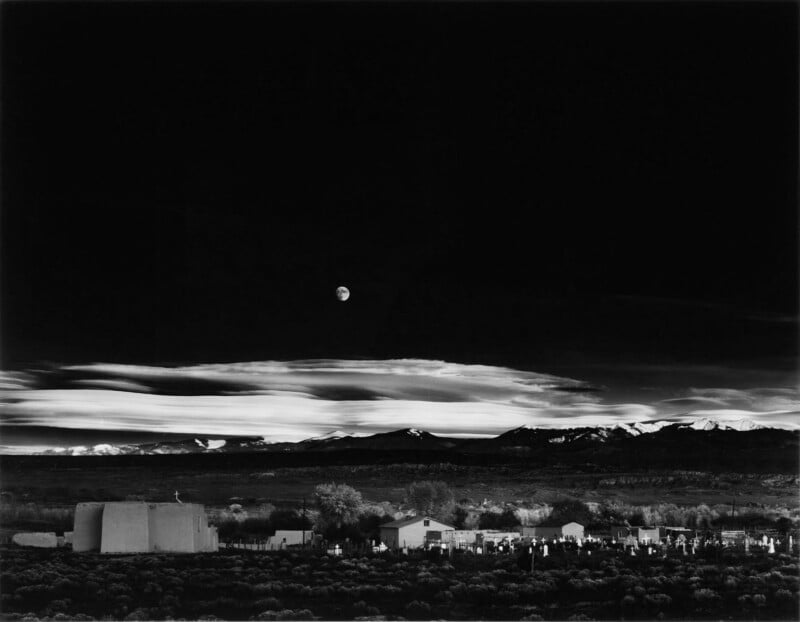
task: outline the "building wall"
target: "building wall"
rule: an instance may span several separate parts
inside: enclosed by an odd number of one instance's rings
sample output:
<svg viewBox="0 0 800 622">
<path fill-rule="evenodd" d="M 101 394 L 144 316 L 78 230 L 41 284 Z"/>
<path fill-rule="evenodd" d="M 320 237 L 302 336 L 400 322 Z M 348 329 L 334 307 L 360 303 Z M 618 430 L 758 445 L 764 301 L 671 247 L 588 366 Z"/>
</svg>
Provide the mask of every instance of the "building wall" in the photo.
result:
<svg viewBox="0 0 800 622">
<path fill-rule="evenodd" d="M 149 550 L 153 551 L 174 552 L 196 552 L 201 550 L 202 538 L 207 528 L 199 524 L 198 507 L 194 504 L 160 504 L 147 504 L 148 512 L 149 538 Z"/>
<path fill-rule="evenodd" d="M 103 503 L 88 502 L 77 504 L 75 512 L 72 540 L 73 551 L 79 552 L 100 550 L 101 544 L 103 511 L 104 507 Z"/>
<path fill-rule="evenodd" d="M 423 546 L 426 540 L 427 531 L 436 531 L 443 532 L 452 530 L 452 527 L 433 519 L 429 519 L 429 525 L 424 525 L 424 519 L 420 520 L 410 524 L 395 528 L 381 527 L 381 540 L 388 546 L 392 548 L 400 548 L 404 547 L 417 548 Z"/>
<path fill-rule="evenodd" d="M 380 539 L 387 547 L 392 548 L 399 548 L 400 546 L 398 542 L 398 528 L 388 528 L 382 527 L 380 531 Z"/>
<path fill-rule="evenodd" d="M 660 533 L 658 528 L 653 528 L 649 529 L 640 527 L 636 531 L 636 535 L 639 542 L 643 542 L 656 543 L 660 542 Z"/>
<path fill-rule="evenodd" d="M 209 527 L 204 507 L 200 504 L 154 503 L 136 502 L 112 502 L 108 503 L 81 503 L 76 507 L 74 532 L 72 533 L 73 551 L 99 550 L 104 553 L 136 553 L 156 551 L 171 552 L 201 552 L 218 550 L 218 536 L 216 527 Z"/>
<path fill-rule="evenodd" d="M 619 541 L 625 539 L 629 533 L 635 532 L 635 530 L 627 527 L 628 526 L 611 526 L 610 531 L 611 538 Z"/>
<path fill-rule="evenodd" d="M 117 503 L 107 503 L 103 510 L 101 548 L 101 553 L 123 553 L 146 552 L 150 551 L 148 504 L 140 502 L 121 502 Z"/>
<path fill-rule="evenodd" d="M 562 526 L 562 533 L 564 537 L 569 538 L 580 539 L 584 538 L 584 527 L 579 524 L 574 522 L 570 522 Z"/>
<path fill-rule="evenodd" d="M 471 545 L 475 543 L 478 534 L 483 532 L 479 530 L 448 530 L 443 533 L 443 542 L 447 543 L 452 542 L 458 544 L 462 543 L 465 545 Z"/>
<path fill-rule="evenodd" d="M 562 527 L 544 526 L 537 526 L 535 527 L 527 527 L 523 528 L 523 535 L 530 537 L 550 539 L 556 539 L 562 536 Z"/>
<path fill-rule="evenodd" d="M 494 542 L 498 543 L 505 539 L 510 541 L 519 538 L 521 534 L 515 531 L 511 532 L 492 530 L 482 530 L 479 534 L 477 540 L 478 543 Z"/>
<path fill-rule="evenodd" d="M 294 530 L 276 530 L 275 534 L 269 538 L 269 543 L 270 547 L 276 549 L 280 549 L 284 539 L 286 540 L 286 546 L 293 546 L 302 545 L 304 541 L 303 536 L 305 532 L 305 543 L 309 544 L 312 542 L 314 535 L 312 531 Z"/>
</svg>

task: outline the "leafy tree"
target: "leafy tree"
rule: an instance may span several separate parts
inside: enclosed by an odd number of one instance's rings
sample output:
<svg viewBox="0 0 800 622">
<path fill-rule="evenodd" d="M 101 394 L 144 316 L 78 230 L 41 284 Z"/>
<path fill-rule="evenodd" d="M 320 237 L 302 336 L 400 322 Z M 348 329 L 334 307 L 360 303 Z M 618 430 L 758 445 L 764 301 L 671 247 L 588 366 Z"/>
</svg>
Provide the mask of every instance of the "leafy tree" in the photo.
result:
<svg viewBox="0 0 800 622">
<path fill-rule="evenodd" d="M 454 506 L 454 495 L 444 481 L 425 481 L 413 482 L 407 487 L 406 492 L 405 502 L 416 510 L 419 515 L 425 515 L 440 519 L 447 519 L 452 514 Z"/>
<path fill-rule="evenodd" d="M 553 502 L 553 510 L 547 521 L 556 524 L 562 524 L 573 521 L 583 525 L 587 525 L 593 521 L 593 516 L 589 507 L 578 499 L 567 498 Z"/>
<path fill-rule="evenodd" d="M 319 520 L 323 529 L 332 526 L 340 529 L 343 525 L 356 523 L 363 509 L 363 502 L 361 493 L 350 486 L 344 484 L 338 485 L 334 483 L 317 485 L 314 494 L 316 504 L 319 511 Z"/>
<path fill-rule="evenodd" d="M 512 509 L 506 509 L 503 513 L 486 512 L 481 515 L 479 521 L 479 528 L 484 529 L 512 530 L 519 524 L 519 520 Z"/>
<path fill-rule="evenodd" d="M 304 516 L 297 511 L 290 509 L 274 510 L 270 515 L 269 522 L 273 531 L 276 530 L 307 530 L 311 528 L 311 520 Z"/>
<path fill-rule="evenodd" d="M 369 513 L 360 517 L 358 523 L 359 532 L 368 540 L 380 540 L 380 529 L 381 525 L 392 521 L 393 517 L 390 515 L 381 515 L 374 513 Z"/>
<path fill-rule="evenodd" d="M 460 506 L 456 506 L 453 512 L 453 524 L 456 529 L 465 529 L 465 522 L 469 515 L 467 510 Z"/>
</svg>

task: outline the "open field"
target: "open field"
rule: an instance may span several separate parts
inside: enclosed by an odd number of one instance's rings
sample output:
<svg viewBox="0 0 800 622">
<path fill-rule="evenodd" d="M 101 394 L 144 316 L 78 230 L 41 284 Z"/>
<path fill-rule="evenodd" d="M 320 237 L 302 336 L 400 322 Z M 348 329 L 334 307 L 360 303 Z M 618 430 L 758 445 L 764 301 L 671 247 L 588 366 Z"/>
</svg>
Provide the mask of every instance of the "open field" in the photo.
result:
<svg viewBox="0 0 800 622">
<path fill-rule="evenodd" d="M 2 469 L 2 490 L 20 502 L 32 502 L 51 507 L 68 506 L 81 501 L 100 500 L 122 500 L 129 496 L 139 496 L 151 501 L 171 501 L 178 489 L 182 500 L 217 506 L 228 505 L 233 497 L 252 504 L 297 505 L 310 498 L 316 485 L 323 482 L 346 483 L 361 491 L 365 499 L 375 503 L 386 502 L 395 505 L 402 503 L 405 487 L 413 481 L 431 479 L 446 481 L 458 499 L 468 499 L 477 502 L 487 499 L 495 503 L 549 503 L 565 495 L 588 502 L 615 501 L 638 504 L 669 503 L 692 505 L 704 504 L 730 504 L 733 498 L 740 507 L 749 504 L 794 507 L 798 506 L 799 478 L 784 474 L 753 474 L 683 471 L 618 472 L 554 467 L 533 469 L 522 466 L 501 466 L 483 467 L 446 464 L 422 465 L 411 464 L 309 467 L 268 469 L 236 468 L 205 470 L 195 467 L 149 465 L 146 458 L 137 466 L 104 465 L 100 459 L 95 466 L 83 462 L 70 464 L 68 457 L 56 468 L 28 467 Z"/>
<path fill-rule="evenodd" d="M 2 588 L 3 619 L 21 619 L 24 614 L 60 620 L 102 618 L 137 620 L 210 616 L 226 619 L 496 619 L 510 620 L 571 619 L 795 619 L 798 611 L 798 560 L 787 554 L 747 556 L 733 551 L 713 552 L 693 558 L 632 558 L 610 550 L 598 551 L 591 557 L 565 553 L 537 559 L 533 574 L 525 556 L 456 554 L 451 558 L 433 553 L 409 557 L 390 553 L 350 558 L 298 552 L 250 553 L 224 551 L 217 554 L 112 556 L 12 549 L 3 551 Z"/>
</svg>

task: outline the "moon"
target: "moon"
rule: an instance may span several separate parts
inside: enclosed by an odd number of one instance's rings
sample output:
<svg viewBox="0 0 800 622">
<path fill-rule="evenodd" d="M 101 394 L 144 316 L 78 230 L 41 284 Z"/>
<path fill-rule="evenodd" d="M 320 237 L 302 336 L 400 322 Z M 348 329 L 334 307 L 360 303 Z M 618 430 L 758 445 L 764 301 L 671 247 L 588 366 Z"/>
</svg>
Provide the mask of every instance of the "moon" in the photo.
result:
<svg viewBox="0 0 800 622">
<path fill-rule="evenodd" d="M 348 288 L 344 286 L 339 286 L 336 290 L 336 295 L 339 301 L 343 302 L 348 300 L 350 296 L 350 292 Z"/>
</svg>

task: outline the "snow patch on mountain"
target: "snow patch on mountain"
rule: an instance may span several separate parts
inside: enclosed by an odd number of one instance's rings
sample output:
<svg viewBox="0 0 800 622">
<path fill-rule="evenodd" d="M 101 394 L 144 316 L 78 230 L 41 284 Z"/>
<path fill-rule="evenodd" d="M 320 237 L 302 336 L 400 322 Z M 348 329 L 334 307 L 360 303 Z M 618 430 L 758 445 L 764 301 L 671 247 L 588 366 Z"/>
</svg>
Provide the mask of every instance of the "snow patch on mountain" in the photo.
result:
<svg viewBox="0 0 800 622">
<path fill-rule="evenodd" d="M 658 421 L 644 421 L 638 422 L 617 424 L 613 429 L 620 429 L 625 431 L 634 436 L 638 436 L 644 434 L 656 432 L 665 427 L 674 423 L 674 422 L 666 420 L 660 420 Z"/>
<path fill-rule="evenodd" d="M 220 439 L 209 439 L 204 441 L 200 439 L 195 438 L 194 440 L 197 445 L 204 449 L 209 450 L 213 450 L 220 449 L 226 445 L 226 440 Z"/>
<path fill-rule="evenodd" d="M 317 436 L 311 437 L 302 442 L 320 441 L 333 440 L 345 438 L 349 438 L 352 436 L 347 433 L 340 430 L 336 430 Z"/>
<path fill-rule="evenodd" d="M 705 431 L 716 430 L 749 431 L 763 428 L 749 419 L 731 420 L 717 420 L 704 417 L 694 421 L 690 424 L 683 424 L 682 427 L 687 427 L 692 429 Z"/>
</svg>

